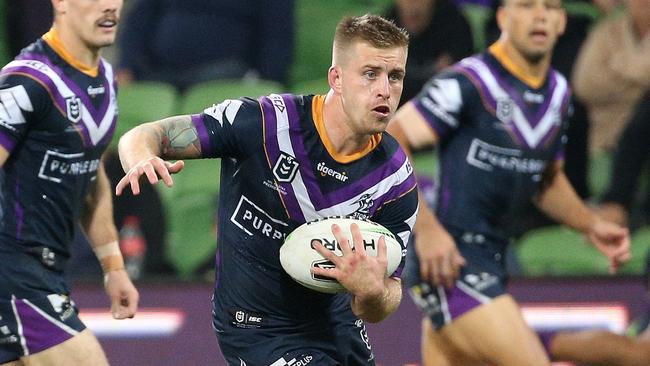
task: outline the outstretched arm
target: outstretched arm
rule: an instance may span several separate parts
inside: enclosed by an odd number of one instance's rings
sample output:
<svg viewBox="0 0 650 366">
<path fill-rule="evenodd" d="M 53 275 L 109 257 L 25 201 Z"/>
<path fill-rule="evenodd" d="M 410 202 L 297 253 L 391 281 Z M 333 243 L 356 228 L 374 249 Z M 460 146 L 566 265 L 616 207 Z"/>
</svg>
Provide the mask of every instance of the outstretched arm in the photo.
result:
<svg viewBox="0 0 650 366">
<path fill-rule="evenodd" d="M 111 301 L 111 311 L 114 318 L 119 319 L 130 318 L 134 316 L 137 309 L 139 295 L 129 278 L 124 268 L 124 261 L 118 243 L 118 235 L 113 221 L 112 198 L 109 181 L 103 167 L 103 163 L 100 163 L 96 181 L 86 199 L 85 209 L 81 219 L 82 227 L 90 240 L 90 244 L 102 266 L 104 273 L 104 282 L 106 291 Z"/>
<path fill-rule="evenodd" d="M 116 194 L 120 195 L 129 184 L 134 194 L 139 194 L 139 180 L 141 176 L 146 175 L 149 182 L 154 185 L 160 178 L 169 188 L 174 184 L 171 175 L 180 171 L 184 165 L 183 160 L 172 163 L 165 161 L 165 159 L 174 159 L 197 158 L 201 156 L 201 148 L 197 130 L 188 115 L 167 118 L 159 121 L 142 124 L 126 133 L 120 140 L 118 147 L 121 163 L 126 174 L 116 186 Z"/>
<path fill-rule="evenodd" d="M 543 185 L 543 189 L 537 199 L 537 203 L 540 209 L 556 220 L 576 230 L 585 233 L 594 246 L 610 260 L 610 271 L 615 272 L 619 266 L 630 259 L 630 239 L 628 230 L 613 223 L 603 220 L 585 205 L 572 188 L 563 170 L 561 161 L 557 161 L 547 168 Z"/>
</svg>

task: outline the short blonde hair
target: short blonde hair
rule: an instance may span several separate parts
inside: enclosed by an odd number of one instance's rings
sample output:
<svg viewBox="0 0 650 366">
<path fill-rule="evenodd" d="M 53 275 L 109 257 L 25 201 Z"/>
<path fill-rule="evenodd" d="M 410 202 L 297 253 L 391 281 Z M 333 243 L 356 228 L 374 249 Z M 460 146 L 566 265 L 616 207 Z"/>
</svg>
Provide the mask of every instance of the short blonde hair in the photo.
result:
<svg viewBox="0 0 650 366">
<path fill-rule="evenodd" d="M 377 48 L 384 49 L 398 47 L 408 47 L 409 39 L 408 33 L 404 29 L 397 26 L 392 22 L 380 16 L 371 14 L 364 14 L 366 15 L 355 17 L 346 17 L 341 20 L 337 26 L 334 38 L 334 54 L 343 52 L 355 42 L 360 41 L 364 41 Z"/>
</svg>

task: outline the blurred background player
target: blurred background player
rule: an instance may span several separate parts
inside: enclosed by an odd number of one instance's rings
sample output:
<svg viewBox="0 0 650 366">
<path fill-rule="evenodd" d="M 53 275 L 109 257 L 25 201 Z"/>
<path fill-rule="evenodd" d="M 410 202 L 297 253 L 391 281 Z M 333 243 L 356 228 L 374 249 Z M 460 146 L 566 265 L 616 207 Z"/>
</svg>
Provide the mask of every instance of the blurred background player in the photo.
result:
<svg viewBox="0 0 650 366">
<path fill-rule="evenodd" d="M 374 356 L 365 329 L 364 321 L 379 322 L 395 311 L 401 300 L 401 267 L 390 277 L 385 276 L 386 258 L 367 256 L 364 250 L 346 251 L 340 258 L 320 245 L 314 248 L 335 264 L 334 270 L 314 269 L 314 274 L 335 278 L 350 292 L 333 295 L 318 293 L 299 285 L 286 274 L 279 263 L 279 250 L 285 236 L 301 224 L 332 215 L 369 219 L 387 227 L 405 247 L 415 220 L 417 196 L 412 168 L 406 156 L 394 139 L 383 133 L 399 102 L 405 70 L 408 41 L 407 33 L 379 16 L 366 15 L 342 20 L 337 27 L 334 38 L 332 62 L 328 75 L 330 89 L 327 95 L 305 96 L 286 94 L 250 99 L 227 100 L 198 114 L 174 117 L 136 127 L 121 138 L 118 151 L 127 175 L 116 186 L 117 195 L 128 187 L 137 195 L 140 189 L 139 181 L 145 174 L 151 184 L 161 179 L 170 187 L 172 183 L 171 174 L 181 171 L 184 162 L 171 163 L 161 159 L 221 158 L 221 185 L 219 198 L 217 283 L 214 290 L 213 322 L 222 352 L 230 365 L 281 365 L 298 363 L 320 365 L 375 365 Z M 319 172 L 317 166 L 324 166 L 346 178 L 341 179 Z M 332 230 L 342 247 L 347 244 L 338 226 Z M 360 244 L 358 228 L 352 225 L 353 243 Z"/>
<path fill-rule="evenodd" d="M 170 83 L 182 91 L 194 84 L 217 79 L 239 79 L 253 74 L 260 78 L 286 84 L 294 48 L 294 0 L 277 0 L 272 2 L 247 0 L 234 1 L 228 0 L 136 0 L 130 6 L 117 42 L 119 58 L 117 76 L 121 85 L 134 80 L 152 80 Z"/>
<path fill-rule="evenodd" d="M 0 182 L 2 186 L 0 237 L 0 340 L 0 363 L 12 365 L 107 365 L 107 360 L 97 340 L 79 319 L 75 305 L 69 296 L 69 287 L 63 276 L 76 223 L 80 221 L 104 270 L 105 288 L 110 298 L 113 317 L 118 319 L 133 317 L 138 304 L 138 294 L 124 270 L 123 260 L 117 242 L 117 233 L 113 223 L 110 187 L 100 159 L 112 136 L 117 116 L 114 76 L 110 65 L 100 58 L 100 49 L 113 43 L 122 4 L 122 0 L 52 0 L 55 15 L 53 28 L 27 48 L 0 72 Z"/>
<path fill-rule="evenodd" d="M 505 250 L 509 241 L 508 224 L 531 199 L 549 216 L 587 235 L 594 245 L 608 257 L 613 271 L 629 257 L 629 235 L 626 229 L 600 219 L 583 204 L 567 180 L 562 167 L 562 154 L 570 94 L 566 79 L 549 67 L 553 46 L 564 30 L 566 17 L 560 0 L 505 0 L 496 15 L 502 36 L 486 52 L 464 60 L 431 80 L 417 97 L 403 106 L 388 129 L 408 150 L 434 144 L 440 145 L 435 216 L 422 199 L 415 229 L 415 250 L 409 251 L 407 282 L 414 300 L 426 315 L 422 331 L 422 356 L 425 365 L 466 365 L 533 366 L 550 364 L 541 343 L 524 321 L 519 307 L 506 291 Z"/>
</svg>

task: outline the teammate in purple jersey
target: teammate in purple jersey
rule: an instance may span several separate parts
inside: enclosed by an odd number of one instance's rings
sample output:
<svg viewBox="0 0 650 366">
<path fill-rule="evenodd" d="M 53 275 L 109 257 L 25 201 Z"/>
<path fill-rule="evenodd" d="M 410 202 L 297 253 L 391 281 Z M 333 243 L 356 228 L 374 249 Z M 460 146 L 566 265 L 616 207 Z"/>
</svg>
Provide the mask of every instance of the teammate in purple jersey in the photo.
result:
<svg viewBox="0 0 650 366">
<path fill-rule="evenodd" d="M 115 86 L 111 66 L 100 58 L 100 49 L 113 43 L 122 4 L 122 0 L 52 0 L 55 15 L 53 28 L 0 71 L 0 198 L 0 361 L 1 365 L 108 365 L 107 359 L 96 338 L 80 320 L 63 273 L 70 254 L 69 249 L 77 223 L 81 223 L 104 270 L 105 287 L 111 301 L 113 317 L 120 319 L 134 316 L 139 295 L 125 272 L 112 217 L 112 197 L 109 183 L 102 165 L 101 156 L 112 136 L 117 116 Z"/>
<path fill-rule="evenodd" d="M 509 239 L 506 229 L 509 221 L 516 217 L 528 200 L 534 200 L 541 209 L 555 219 L 586 234 L 591 241 L 610 260 L 612 272 L 630 257 L 628 230 L 598 218 L 581 202 L 568 182 L 562 168 L 563 131 L 566 127 L 569 93 L 566 79 L 550 68 L 551 52 L 557 39 L 564 31 L 566 16 L 560 0 L 504 0 L 496 15 L 502 37 L 484 53 L 465 59 L 432 79 L 418 96 L 401 107 L 388 129 L 407 150 L 439 144 L 439 160 L 435 214 L 421 199 L 420 210 L 415 228 L 415 250 L 408 253 L 405 281 L 415 302 L 426 314 L 422 324 L 422 357 L 425 365 L 447 366 L 462 365 L 536 366 L 551 364 L 540 341 L 526 324 L 516 303 L 506 292 L 505 249 Z"/>
<path fill-rule="evenodd" d="M 173 185 L 171 175 L 183 169 L 183 160 L 172 163 L 162 159 L 221 158 L 217 275 L 213 304 L 213 324 L 224 356 L 230 365 L 374 365 L 374 358 L 363 321 L 378 322 L 394 312 L 401 300 L 401 266 L 392 276 L 386 277 L 385 241 L 379 239 L 379 257 L 369 257 L 359 244 L 339 258 L 320 245 L 316 249 L 336 265 L 332 270 L 314 269 L 314 274 L 334 278 L 346 287 L 347 293 L 332 295 L 312 291 L 292 280 L 279 264 L 279 249 L 286 235 L 303 223 L 333 215 L 372 220 L 388 228 L 402 244 L 404 254 L 417 209 L 417 196 L 415 179 L 407 156 L 392 137 L 383 133 L 399 102 L 405 72 L 408 38 L 405 32 L 381 17 L 367 15 L 342 20 L 337 27 L 334 39 L 332 65 L 328 74 L 330 89 L 327 95 L 301 96 L 286 94 L 224 101 L 195 115 L 174 117 L 141 125 L 124 135 L 119 144 L 120 157 L 127 175 L 116 186 L 117 195 L 128 187 L 137 195 L 143 174 L 153 184 L 162 179 L 167 186 Z M 334 225 L 332 231 L 341 245 L 361 242 L 358 226 L 352 225 L 353 238 L 344 238 L 340 228 Z"/>
</svg>

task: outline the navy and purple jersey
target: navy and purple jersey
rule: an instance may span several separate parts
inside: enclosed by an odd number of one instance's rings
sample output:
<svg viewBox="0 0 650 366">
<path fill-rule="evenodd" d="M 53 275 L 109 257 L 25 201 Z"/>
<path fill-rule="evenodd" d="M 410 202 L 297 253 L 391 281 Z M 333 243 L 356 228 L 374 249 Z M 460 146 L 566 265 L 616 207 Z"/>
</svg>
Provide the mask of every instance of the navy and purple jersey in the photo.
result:
<svg viewBox="0 0 650 366">
<path fill-rule="evenodd" d="M 90 76 L 68 62 L 46 40 L 48 33 L 23 51 L 16 59 L 5 66 L 0 73 L 0 143 L 10 154 L 0 173 L 0 251 L 27 250 L 31 248 L 45 248 L 50 260 L 64 260 L 69 256 L 68 245 L 73 239 L 74 226 L 81 214 L 86 196 L 97 175 L 101 156 L 112 137 L 117 117 L 116 92 L 112 67 L 102 59 L 96 76 Z"/>
<path fill-rule="evenodd" d="M 489 51 L 465 59 L 430 80 L 413 102 L 417 109 L 439 138 L 439 166 L 435 208 L 438 219 L 446 226 L 481 234 L 506 241 L 504 227 L 513 216 L 519 213 L 539 190 L 545 168 L 558 159 L 562 159 L 570 94 L 566 79 L 553 69 L 549 71 L 543 84 L 538 88 L 532 88 L 509 71 Z"/>
<path fill-rule="evenodd" d="M 330 216 L 344 216 L 371 220 L 388 228 L 398 239 L 406 252 L 406 245 L 415 220 L 417 205 L 416 181 L 408 158 L 395 140 L 387 134 L 374 135 L 365 150 L 351 156 L 338 156 L 333 150 L 325 132 L 322 116 L 323 96 L 299 96 L 284 94 L 251 99 L 228 100 L 191 117 L 200 137 L 203 158 L 221 158 L 221 186 L 218 216 L 218 269 L 215 290 L 215 327 L 222 335 L 229 328 L 281 328 L 288 332 L 299 333 L 325 329 L 334 321 L 332 314 L 339 312 L 351 313 L 348 294 L 328 295 L 309 290 L 291 279 L 282 268 L 279 261 L 279 249 L 288 233 L 303 223 Z M 400 276 L 405 257 L 394 276 Z"/>
</svg>

